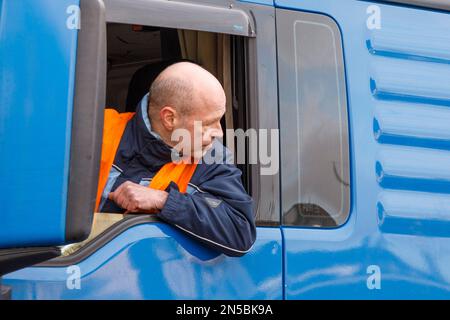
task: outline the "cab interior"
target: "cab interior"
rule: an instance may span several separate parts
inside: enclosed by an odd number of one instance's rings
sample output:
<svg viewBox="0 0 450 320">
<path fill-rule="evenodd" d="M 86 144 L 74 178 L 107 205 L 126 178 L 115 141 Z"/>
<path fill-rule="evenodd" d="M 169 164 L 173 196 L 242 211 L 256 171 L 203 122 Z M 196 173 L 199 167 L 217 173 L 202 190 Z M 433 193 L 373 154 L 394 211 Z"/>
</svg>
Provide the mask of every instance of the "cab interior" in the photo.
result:
<svg viewBox="0 0 450 320">
<path fill-rule="evenodd" d="M 182 61 L 188 61 L 198 64 L 213 74 L 221 82 L 227 97 L 226 113 L 221 121 L 223 130 L 240 128 L 247 131 L 246 96 L 246 66 L 245 62 L 246 48 L 245 40 L 241 37 L 209 32 L 115 23 L 107 23 L 107 62 L 106 85 L 106 108 L 112 108 L 120 112 L 134 112 L 139 102 L 148 92 L 151 85 L 158 75 L 162 71 L 171 64 Z M 65 246 L 62 251 L 65 256 L 72 254 L 110 227 L 125 217 L 120 214 L 95 213 L 91 234 L 88 239 L 82 242 Z M 244 186 L 249 193 L 249 168 L 245 165 L 238 164 L 239 169 L 243 172 L 242 179 Z M 224 131 L 224 142 L 226 146 L 226 136 Z"/>
</svg>

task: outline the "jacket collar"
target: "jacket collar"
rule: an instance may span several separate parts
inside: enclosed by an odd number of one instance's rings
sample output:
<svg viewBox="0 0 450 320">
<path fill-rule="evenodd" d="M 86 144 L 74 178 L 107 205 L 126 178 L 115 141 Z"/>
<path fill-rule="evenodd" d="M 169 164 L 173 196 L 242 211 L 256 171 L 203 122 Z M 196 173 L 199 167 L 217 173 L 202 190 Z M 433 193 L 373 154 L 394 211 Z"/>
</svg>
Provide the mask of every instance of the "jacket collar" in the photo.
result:
<svg viewBox="0 0 450 320">
<path fill-rule="evenodd" d="M 142 119 L 149 133 L 158 139 L 161 140 L 161 138 L 156 132 L 152 131 L 152 129 L 148 113 L 149 95 L 150 94 L 146 94 L 141 101 L 138 106 L 139 111 L 140 109 Z"/>
<path fill-rule="evenodd" d="M 128 162 L 134 159 L 149 169 L 156 169 L 167 163 L 172 161 L 172 156 L 173 149 L 164 142 L 157 133 L 152 130 L 147 110 L 149 95 L 147 94 L 138 105 L 135 116 L 130 121 L 122 138 L 121 145 L 119 148 L 120 158 L 118 162 Z"/>
</svg>

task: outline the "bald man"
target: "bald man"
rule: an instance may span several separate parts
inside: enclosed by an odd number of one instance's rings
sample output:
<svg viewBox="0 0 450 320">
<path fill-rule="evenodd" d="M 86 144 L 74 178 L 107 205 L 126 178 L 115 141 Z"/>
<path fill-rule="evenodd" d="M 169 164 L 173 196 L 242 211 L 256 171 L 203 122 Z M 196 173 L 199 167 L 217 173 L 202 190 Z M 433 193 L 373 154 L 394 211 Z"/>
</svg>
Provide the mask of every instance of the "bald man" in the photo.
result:
<svg viewBox="0 0 450 320">
<path fill-rule="evenodd" d="M 110 131 L 104 131 L 104 140 L 102 152 L 102 169 L 107 172 L 103 183 L 99 182 L 98 208 L 100 212 L 118 212 L 152 213 L 213 249 L 230 256 L 242 256 L 250 250 L 256 238 L 256 230 L 253 212 L 253 202 L 242 186 L 240 169 L 229 163 L 230 153 L 217 139 L 222 137 L 223 133 L 220 122 L 225 113 L 226 97 L 220 82 L 210 73 L 196 64 L 181 62 L 168 67 L 154 81 L 149 92 L 139 104 L 135 114 L 115 114 L 113 121 L 109 120 Z M 115 149 L 104 150 L 116 139 L 118 144 Z M 208 156 L 219 161 L 202 161 Z M 107 153 L 114 150 L 108 164 Z M 184 133 L 183 139 L 173 139 L 180 136 L 179 132 Z M 123 132 L 118 128 L 123 124 Z M 121 135 L 117 138 L 119 130 Z"/>
</svg>

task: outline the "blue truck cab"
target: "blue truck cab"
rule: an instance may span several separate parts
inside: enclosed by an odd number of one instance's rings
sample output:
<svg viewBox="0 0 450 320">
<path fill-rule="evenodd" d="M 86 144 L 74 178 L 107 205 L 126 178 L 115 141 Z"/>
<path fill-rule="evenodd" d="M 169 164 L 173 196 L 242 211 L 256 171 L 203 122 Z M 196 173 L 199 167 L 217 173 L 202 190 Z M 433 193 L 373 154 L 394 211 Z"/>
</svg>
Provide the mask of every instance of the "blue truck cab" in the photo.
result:
<svg viewBox="0 0 450 320">
<path fill-rule="evenodd" d="M 444 0 L 361 1 L 357 0 L 181 0 L 171 1 L 137 0 L 0 0 L 0 278 L 3 298 L 20 299 L 396 299 L 401 298 L 450 299 L 450 77 L 450 4 Z M 253 164 L 238 165 L 243 173 L 243 183 L 255 202 L 257 239 L 251 251 L 241 257 L 230 257 L 209 249 L 188 234 L 147 214 L 122 217 L 88 240 L 93 225 L 102 138 L 104 106 L 131 111 L 162 67 L 175 59 L 189 59 L 215 70 L 227 93 L 228 102 L 225 128 L 276 131 L 275 170 L 270 170 L 264 158 Z M 85 241 L 74 251 L 61 255 L 62 248 Z"/>
</svg>

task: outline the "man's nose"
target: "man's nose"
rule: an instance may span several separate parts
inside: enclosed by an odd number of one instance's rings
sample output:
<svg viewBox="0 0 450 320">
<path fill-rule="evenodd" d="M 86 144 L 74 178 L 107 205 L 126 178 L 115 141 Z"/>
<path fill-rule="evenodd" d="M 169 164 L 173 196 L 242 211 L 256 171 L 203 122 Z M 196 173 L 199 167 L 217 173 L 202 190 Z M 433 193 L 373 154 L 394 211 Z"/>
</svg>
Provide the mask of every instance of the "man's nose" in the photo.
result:
<svg viewBox="0 0 450 320">
<path fill-rule="evenodd" d="M 211 133 L 212 138 L 222 138 L 223 136 L 224 135 L 222 130 L 221 127 L 219 129 L 215 129 L 212 134 Z"/>
<path fill-rule="evenodd" d="M 223 137 L 223 132 L 221 128 L 221 127 L 212 129 L 214 128 L 209 129 L 203 138 L 203 145 L 206 146 L 211 144 L 213 140 L 217 138 L 219 139 Z"/>
</svg>

